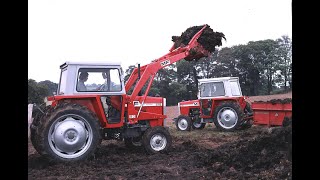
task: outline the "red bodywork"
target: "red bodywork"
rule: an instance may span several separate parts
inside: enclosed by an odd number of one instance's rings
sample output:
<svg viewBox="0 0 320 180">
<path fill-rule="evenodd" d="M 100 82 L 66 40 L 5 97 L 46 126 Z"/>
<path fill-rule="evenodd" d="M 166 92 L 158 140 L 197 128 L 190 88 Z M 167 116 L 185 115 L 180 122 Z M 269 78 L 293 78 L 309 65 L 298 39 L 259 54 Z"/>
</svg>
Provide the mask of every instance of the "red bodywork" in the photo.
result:
<svg viewBox="0 0 320 180">
<path fill-rule="evenodd" d="M 292 103 L 283 103 L 285 104 L 279 103 L 273 104 L 269 102 L 252 102 L 251 107 L 252 105 L 253 112 L 253 116 L 254 124 L 264 125 L 273 126 L 281 126 L 284 119 L 286 117 L 290 118 L 292 115 Z"/>
<path fill-rule="evenodd" d="M 188 116 L 191 109 L 200 109 L 200 101 L 198 100 L 192 100 L 188 101 L 185 101 L 181 102 L 178 104 L 180 112 L 181 115 L 185 115 Z"/>
<path fill-rule="evenodd" d="M 121 99 L 124 99 L 128 96 L 126 95 L 111 96 L 111 102 L 112 106 L 119 110 L 121 113 L 121 123 L 112 124 L 108 123 L 103 106 L 101 100 L 102 95 L 80 95 L 74 96 L 76 95 L 68 96 L 62 95 L 60 96 L 54 96 L 48 97 L 48 101 L 52 101 L 52 107 L 56 106 L 60 102 L 65 102 L 79 104 L 85 106 L 95 114 L 98 118 L 102 127 L 107 128 L 118 128 L 123 126 L 124 122 L 124 113 L 127 108 L 125 104 L 125 101 L 121 101 Z M 164 102 L 162 97 L 148 97 L 145 102 L 144 106 L 141 108 L 141 112 L 139 117 L 142 119 L 146 119 L 150 120 L 151 127 L 156 126 L 162 126 L 164 118 L 165 118 L 163 106 Z M 134 105 L 135 110 L 139 111 L 141 106 L 141 102 L 142 96 L 137 96 L 135 101 L 134 101 L 136 105 Z M 152 114 L 156 114 L 158 116 L 153 116 Z M 152 111 L 154 113 L 147 113 Z M 162 117 L 159 120 L 159 116 Z M 146 118 L 146 113 L 148 116 Z M 140 104 L 136 103 L 139 102 Z"/>
<path fill-rule="evenodd" d="M 200 118 L 212 118 L 214 115 L 215 106 L 216 108 L 221 102 L 230 101 L 237 101 L 243 110 L 245 108 L 246 104 L 245 97 L 243 96 L 241 97 L 232 97 L 228 98 L 224 97 L 219 98 L 205 99 L 198 100 L 184 101 L 179 103 L 180 115 L 184 115 L 189 116 L 191 109 L 199 109 L 200 111 Z M 203 115 L 202 108 L 208 108 L 209 106 L 209 100 L 213 101 L 212 102 L 211 108 L 210 115 Z"/>
<path fill-rule="evenodd" d="M 194 58 L 202 58 L 211 54 L 203 48 L 197 41 L 203 31 L 207 27 L 205 26 L 197 33 L 194 36 L 186 46 L 182 47 L 174 48 L 174 44 L 171 48 L 169 53 L 140 68 L 141 78 L 138 77 L 138 68 L 135 68 L 129 78 L 125 86 L 126 93 L 134 86 L 133 91 L 131 95 L 119 95 L 111 96 L 112 105 L 121 112 L 121 119 L 120 123 L 112 124 L 108 123 L 101 100 L 101 95 L 74 95 L 70 96 L 66 95 L 48 97 L 48 101 L 52 101 L 52 106 L 55 106 L 60 101 L 76 103 L 88 107 L 99 119 L 102 127 L 107 128 L 118 128 L 123 126 L 125 118 L 126 119 L 128 120 L 127 124 L 135 124 L 142 120 L 148 120 L 151 127 L 158 126 L 163 126 L 163 122 L 166 117 L 163 112 L 164 100 L 162 97 L 153 97 L 147 96 L 156 73 L 161 69 L 180 60 L 185 59 L 191 60 Z M 148 81 L 149 80 L 145 93 L 141 96 L 138 96 L 139 92 Z M 197 53 L 190 55 L 190 49 Z M 125 111 L 127 116 L 125 117 Z"/>
</svg>

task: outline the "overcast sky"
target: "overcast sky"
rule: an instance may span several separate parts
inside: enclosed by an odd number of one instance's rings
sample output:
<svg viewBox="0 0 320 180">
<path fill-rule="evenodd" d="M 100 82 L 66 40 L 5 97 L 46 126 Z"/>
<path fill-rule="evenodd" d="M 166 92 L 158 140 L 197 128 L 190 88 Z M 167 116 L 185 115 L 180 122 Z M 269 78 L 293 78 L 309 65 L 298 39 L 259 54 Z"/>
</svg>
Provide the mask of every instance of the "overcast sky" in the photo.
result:
<svg viewBox="0 0 320 180">
<path fill-rule="evenodd" d="M 131 65 L 138 63 L 144 65 L 167 53 L 173 44 L 170 36 L 179 35 L 189 27 L 207 24 L 215 31 L 224 33 L 227 39 L 221 47 L 230 47 L 234 45 L 243 44 L 253 41 L 279 38 L 283 35 L 287 35 L 292 39 L 292 23 L 291 0 L 180 0 L 162 0 L 158 1 L 144 0 L 119 0 L 115 1 L 105 0 L 28 0 L 28 78 L 38 81 L 50 80 L 58 84 L 60 73 L 59 66 L 66 61 L 75 61 L 86 62 L 90 61 L 113 62 L 121 62 L 124 71 Z"/>
</svg>

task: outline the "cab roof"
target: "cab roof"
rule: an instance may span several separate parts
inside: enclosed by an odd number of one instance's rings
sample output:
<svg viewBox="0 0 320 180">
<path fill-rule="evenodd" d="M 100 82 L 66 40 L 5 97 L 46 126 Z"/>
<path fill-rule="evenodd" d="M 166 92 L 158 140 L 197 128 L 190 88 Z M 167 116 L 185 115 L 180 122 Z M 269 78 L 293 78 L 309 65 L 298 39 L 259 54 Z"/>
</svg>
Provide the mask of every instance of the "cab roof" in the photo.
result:
<svg viewBox="0 0 320 180">
<path fill-rule="evenodd" d="M 99 61 L 101 62 L 96 61 L 84 62 L 77 62 L 71 61 L 67 61 L 61 65 L 60 66 L 61 69 L 67 67 L 69 65 L 83 65 L 98 66 L 121 66 L 121 62 L 103 62 Z"/>
<path fill-rule="evenodd" d="M 230 80 L 234 79 L 238 80 L 240 78 L 236 77 L 218 77 L 220 78 L 215 78 L 201 79 L 198 80 L 200 84 L 201 83 L 211 82 L 218 81 Z"/>
</svg>

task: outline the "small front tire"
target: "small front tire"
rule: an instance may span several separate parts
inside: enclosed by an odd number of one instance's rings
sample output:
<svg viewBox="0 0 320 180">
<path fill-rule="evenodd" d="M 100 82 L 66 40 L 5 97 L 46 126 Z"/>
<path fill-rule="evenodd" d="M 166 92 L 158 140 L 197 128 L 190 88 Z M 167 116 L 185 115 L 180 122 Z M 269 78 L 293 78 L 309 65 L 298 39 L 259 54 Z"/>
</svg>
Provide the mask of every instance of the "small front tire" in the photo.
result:
<svg viewBox="0 0 320 180">
<path fill-rule="evenodd" d="M 172 144 L 172 139 L 170 133 L 164 127 L 160 126 L 155 126 L 157 127 L 152 127 L 146 130 L 142 138 L 142 142 L 145 149 L 148 154 L 154 154 L 160 152 L 165 152 L 169 150 Z"/>
<path fill-rule="evenodd" d="M 192 125 L 190 117 L 184 115 L 180 115 L 177 119 L 175 123 L 176 123 L 176 128 L 180 131 L 190 131 L 191 129 L 191 123 Z"/>
</svg>

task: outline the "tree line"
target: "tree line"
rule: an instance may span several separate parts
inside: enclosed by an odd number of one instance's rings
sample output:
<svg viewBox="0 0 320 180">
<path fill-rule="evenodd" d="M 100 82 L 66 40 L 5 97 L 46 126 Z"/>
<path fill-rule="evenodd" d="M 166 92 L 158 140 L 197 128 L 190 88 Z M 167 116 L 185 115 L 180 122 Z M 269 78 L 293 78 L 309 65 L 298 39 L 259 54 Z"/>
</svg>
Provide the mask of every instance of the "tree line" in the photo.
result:
<svg viewBox="0 0 320 180">
<path fill-rule="evenodd" d="M 37 82 L 36 81 L 32 79 L 28 79 L 28 104 L 32 103 L 41 104 L 44 102 L 44 98 L 48 96 L 52 96 L 55 91 L 56 93 L 58 86 L 58 84 L 50 81 L 49 80 Z"/>
<path fill-rule="evenodd" d="M 163 69 L 159 70 L 154 80 L 148 95 L 153 96 L 157 94 L 167 99 L 167 106 L 175 105 L 182 100 L 196 99 L 198 91 L 198 80 L 206 78 L 225 77 L 229 76 L 234 77 L 239 77 L 240 84 L 243 95 L 251 96 L 262 95 L 267 95 L 288 92 L 292 87 L 292 40 L 287 36 L 283 36 L 275 40 L 270 39 L 257 41 L 250 41 L 246 44 L 222 48 L 214 52 L 208 57 L 201 58 L 197 61 L 186 61 L 182 60 Z M 43 98 L 48 95 L 57 90 L 58 84 L 49 81 L 45 81 L 37 83 L 33 80 L 29 78 L 28 87 L 28 101 L 33 103 L 36 102 L 43 102 Z M 125 81 L 127 81 L 131 73 L 136 66 L 131 64 L 125 72 Z M 146 87 L 146 85 L 142 90 L 142 94 Z"/>
<path fill-rule="evenodd" d="M 287 36 L 283 36 L 275 40 L 270 39 L 257 41 L 251 41 L 244 45 L 238 45 L 223 48 L 214 52 L 208 57 L 204 57 L 197 61 L 180 61 L 165 68 L 160 70 L 157 74 L 153 82 L 152 87 L 149 92 L 150 96 L 158 94 L 162 97 L 167 98 L 167 105 L 174 105 L 183 100 L 196 99 L 198 91 L 198 80 L 206 78 L 227 77 L 239 77 L 240 84 L 243 95 L 250 96 L 275 94 L 288 92 L 292 87 L 292 40 Z M 125 80 L 128 79 L 135 66 L 133 65 L 126 70 L 126 75 Z"/>
</svg>

